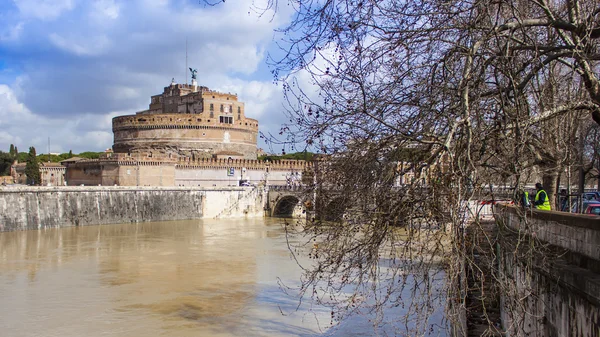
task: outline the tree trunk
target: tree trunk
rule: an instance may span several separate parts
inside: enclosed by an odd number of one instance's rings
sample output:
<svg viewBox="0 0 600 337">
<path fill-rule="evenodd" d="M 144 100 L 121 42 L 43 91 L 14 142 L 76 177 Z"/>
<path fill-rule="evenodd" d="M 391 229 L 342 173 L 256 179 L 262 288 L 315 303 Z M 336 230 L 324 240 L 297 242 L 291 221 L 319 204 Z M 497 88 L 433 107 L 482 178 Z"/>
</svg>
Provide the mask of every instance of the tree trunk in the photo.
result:
<svg viewBox="0 0 600 337">
<path fill-rule="evenodd" d="M 555 198 L 556 194 L 556 184 L 558 179 L 559 173 L 557 169 L 552 170 L 548 169 L 549 170 L 544 170 L 544 174 L 542 176 L 542 183 L 545 191 L 546 191 L 549 202 L 551 206 L 552 210 L 556 210 L 556 202 Z"/>
</svg>

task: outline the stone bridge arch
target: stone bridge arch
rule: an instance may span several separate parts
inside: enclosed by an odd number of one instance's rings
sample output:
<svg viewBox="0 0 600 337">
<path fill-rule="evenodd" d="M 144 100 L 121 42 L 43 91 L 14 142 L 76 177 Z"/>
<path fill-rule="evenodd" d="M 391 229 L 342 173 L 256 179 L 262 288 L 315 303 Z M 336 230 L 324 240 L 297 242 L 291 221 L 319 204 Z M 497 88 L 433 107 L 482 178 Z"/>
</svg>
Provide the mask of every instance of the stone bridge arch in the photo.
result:
<svg viewBox="0 0 600 337">
<path fill-rule="evenodd" d="M 303 191 L 290 188 L 280 187 L 270 188 L 268 195 L 268 201 L 266 207 L 267 215 L 275 217 L 303 217 L 306 213 L 306 196 Z"/>
<path fill-rule="evenodd" d="M 279 199 L 275 204 L 272 211 L 272 217 L 300 217 L 305 211 L 299 197 L 294 195 L 286 195 Z"/>
</svg>

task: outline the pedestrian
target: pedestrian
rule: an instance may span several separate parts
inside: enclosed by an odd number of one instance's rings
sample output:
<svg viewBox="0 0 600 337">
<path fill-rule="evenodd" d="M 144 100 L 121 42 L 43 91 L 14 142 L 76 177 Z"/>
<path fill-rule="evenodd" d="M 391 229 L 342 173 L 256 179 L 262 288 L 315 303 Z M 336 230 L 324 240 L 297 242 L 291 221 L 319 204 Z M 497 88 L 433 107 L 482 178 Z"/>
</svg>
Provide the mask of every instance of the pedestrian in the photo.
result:
<svg viewBox="0 0 600 337">
<path fill-rule="evenodd" d="M 550 211 L 551 209 L 549 199 L 541 183 L 536 183 L 536 189 L 537 191 L 534 202 L 534 207 L 539 210 L 545 210 Z"/>
<path fill-rule="evenodd" d="M 523 190 L 524 189 L 520 189 L 518 194 L 519 196 L 519 203 L 521 206 L 522 207 L 526 209 L 530 208 L 529 194 L 528 192 Z"/>
<path fill-rule="evenodd" d="M 560 207 L 560 211 L 567 212 L 568 210 L 567 206 L 568 202 L 568 198 L 567 191 L 566 189 L 561 189 L 559 199 Z"/>
</svg>

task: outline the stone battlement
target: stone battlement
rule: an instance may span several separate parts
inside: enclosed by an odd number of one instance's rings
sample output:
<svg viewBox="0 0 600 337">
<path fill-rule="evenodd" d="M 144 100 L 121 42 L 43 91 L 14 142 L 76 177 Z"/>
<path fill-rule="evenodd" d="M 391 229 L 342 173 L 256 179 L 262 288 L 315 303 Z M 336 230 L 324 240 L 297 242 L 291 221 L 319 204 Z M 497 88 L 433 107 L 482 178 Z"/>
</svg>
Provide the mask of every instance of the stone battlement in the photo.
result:
<svg viewBox="0 0 600 337">
<path fill-rule="evenodd" d="M 284 160 L 266 161 L 246 159 L 219 159 L 211 158 L 195 159 L 187 157 L 178 157 L 165 155 L 160 153 L 150 156 L 139 153 L 126 154 L 122 153 L 107 153 L 98 159 L 84 159 L 65 165 L 90 166 L 96 166 L 104 164 L 133 165 L 175 165 L 177 169 L 223 169 L 231 167 L 241 168 L 242 167 L 252 170 L 264 170 L 268 168 L 271 170 L 284 170 L 303 171 L 313 166 L 312 162 L 300 160 Z"/>
<path fill-rule="evenodd" d="M 311 162 L 300 160 L 286 160 L 266 161 L 243 159 L 202 159 L 194 160 L 191 158 L 179 158 L 177 164 L 177 169 L 196 169 L 200 168 L 213 169 L 223 169 L 231 167 L 243 167 L 252 170 L 265 170 L 267 167 L 270 170 L 287 170 L 302 171 L 312 166 Z"/>
<path fill-rule="evenodd" d="M 230 124 L 220 123 L 218 117 L 200 117 L 195 114 L 181 114 L 166 114 L 130 115 L 114 117 L 112 122 L 113 126 L 113 131 L 119 131 L 135 129 L 217 129 L 223 129 L 243 131 L 257 132 L 258 128 L 258 121 L 254 119 L 248 118 Z"/>
<path fill-rule="evenodd" d="M 127 154 L 123 153 L 105 153 L 103 156 L 97 159 L 84 159 L 64 164 L 67 166 L 95 166 L 108 164 L 129 165 L 175 165 L 178 159 L 172 158 L 167 155 L 158 154 L 152 157 L 138 153 Z"/>
</svg>

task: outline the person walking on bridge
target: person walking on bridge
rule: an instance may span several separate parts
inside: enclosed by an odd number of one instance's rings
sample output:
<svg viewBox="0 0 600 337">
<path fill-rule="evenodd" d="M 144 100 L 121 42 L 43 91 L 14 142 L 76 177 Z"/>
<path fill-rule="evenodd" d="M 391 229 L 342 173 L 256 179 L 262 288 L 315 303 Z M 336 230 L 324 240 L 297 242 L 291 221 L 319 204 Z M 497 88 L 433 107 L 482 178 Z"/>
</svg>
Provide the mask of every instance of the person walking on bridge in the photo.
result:
<svg viewBox="0 0 600 337">
<path fill-rule="evenodd" d="M 536 183 L 536 187 L 537 191 L 534 202 L 534 207 L 539 210 L 545 210 L 550 211 L 551 209 L 549 199 L 547 194 L 543 188 L 542 184 L 540 183 Z"/>
</svg>

